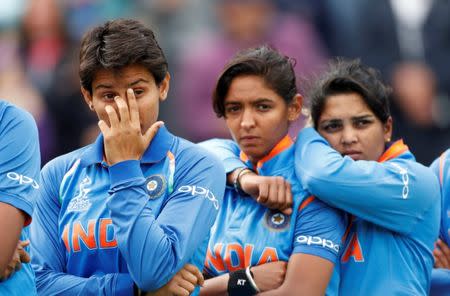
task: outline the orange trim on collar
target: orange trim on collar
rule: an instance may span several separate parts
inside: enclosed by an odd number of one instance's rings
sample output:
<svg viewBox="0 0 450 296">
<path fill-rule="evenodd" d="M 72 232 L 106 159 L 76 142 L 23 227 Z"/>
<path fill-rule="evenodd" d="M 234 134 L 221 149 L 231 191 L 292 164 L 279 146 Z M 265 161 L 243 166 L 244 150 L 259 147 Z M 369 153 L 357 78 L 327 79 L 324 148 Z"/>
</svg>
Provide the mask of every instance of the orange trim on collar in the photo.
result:
<svg viewBox="0 0 450 296">
<path fill-rule="evenodd" d="M 378 160 L 378 162 L 384 162 L 394 158 L 405 152 L 409 150 L 408 146 L 404 144 L 403 140 L 400 139 L 394 143 L 382 154 Z"/>
<path fill-rule="evenodd" d="M 261 168 L 264 163 L 271 159 L 285 150 L 291 146 L 294 142 L 290 136 L 286 135 L 267 155 L 260 160 L 258 162 L 256 168 Z M 249 159 L 247 155 L 242 151 L 240 153 L 240 158 L 243 162 L 247 162 Z"/>
<path fill-rule="evenodd" d="M 443 153 L 442 153 L 440 158 L 439 165 L 439 179 L 441 186 L 443 186 L 443 182 L 444 168 L 444 163 L 446 152 L 445 152 Z"/>
<path fill-rule="evenodd" d="M 270 153 L 257 162 L 257 168 L 261 168 L 265 162 L 269 161 L 271 159 L 282 152 L 288 148 L 294 143 L 292 139 L 289 135 L 286 135 L 270 152 Z"/>
</svg>

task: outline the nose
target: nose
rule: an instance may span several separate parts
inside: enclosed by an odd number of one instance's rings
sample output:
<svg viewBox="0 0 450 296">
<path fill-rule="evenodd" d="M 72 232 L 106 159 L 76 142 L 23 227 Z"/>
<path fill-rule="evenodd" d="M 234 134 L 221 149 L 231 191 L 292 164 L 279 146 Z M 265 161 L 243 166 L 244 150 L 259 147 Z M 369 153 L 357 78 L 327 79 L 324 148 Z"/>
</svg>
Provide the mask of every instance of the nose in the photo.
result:
<svg viewBox="0 0 450 296">
<path fill-rule="evenodd" d="M 241 120 L 241 127 L 245 129 L 250 129 L 254 127 L 255 125 L 255 121 L 252 110 L 249 108 L 247 108 L 243 110 Z"/>
<path fill-rule="evenodd" d="M 345 145 L 349 145 L 357 142 L 358 138 L 357 135 L 357 131 L 352 127 L 346 126 L 348 127 L 344 127 L 341 136 L 341 144 Z"/>
</svg>

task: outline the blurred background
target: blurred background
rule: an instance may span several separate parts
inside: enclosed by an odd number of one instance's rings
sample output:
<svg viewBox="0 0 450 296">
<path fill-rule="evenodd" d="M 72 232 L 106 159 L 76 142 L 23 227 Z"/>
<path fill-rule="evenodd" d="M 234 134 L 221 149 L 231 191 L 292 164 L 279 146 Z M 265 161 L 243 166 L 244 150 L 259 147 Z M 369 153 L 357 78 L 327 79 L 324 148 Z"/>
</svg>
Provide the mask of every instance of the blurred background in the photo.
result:
<svg viewBox="0 0 450 296">
<path fill-rule="evenodd" d="M 427 165 L 450 145 L 450 20 L 449 0 L 133 0 L 3 0 L 0 9 L 0 98 L 10 101 L 28 110 L 36 119 L 40 133 L 42 160 L 43 164 L 55 156 L 68 152 L 93 141 L 98 132 L 95 116 L 85 105 L 81 95 L 78 74 L 78 54 L 80 38 L 86 30 L 109 19 L 123 17 L 136 18 L 149 25 L 157 34 L 157 38 L 167 57 L 172 78 L 169 99 L 161 105 L 160 117 L 173 133 L 195 142 L 212 137 L 230 137 L 223 121 L 216 118 L 211 106 L 211 94 L 216 79 L 225 63 L 237 50 L 266 43 L 273 46 L 297 61 L 296 68 L 300 90 L 304 80 L 321 70 L 330 57 L 360 58 L 364 63 L 379 69 L 385 81 L 393 87 L 392 104 L 395 138 L 402 137 L 420 162 Z M 300 120 L 293 130 L 297 130 L 303 125 Z"/>
</svg>

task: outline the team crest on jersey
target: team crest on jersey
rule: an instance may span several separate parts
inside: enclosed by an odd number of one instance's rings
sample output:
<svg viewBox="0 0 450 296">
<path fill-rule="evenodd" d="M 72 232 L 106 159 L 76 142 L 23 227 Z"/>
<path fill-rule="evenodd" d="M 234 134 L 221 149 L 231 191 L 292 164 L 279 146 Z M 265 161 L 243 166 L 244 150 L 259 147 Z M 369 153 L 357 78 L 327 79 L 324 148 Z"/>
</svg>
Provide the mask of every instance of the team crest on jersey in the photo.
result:
<svg viewBox="0 0 450 296">
<path fill-rule="evenodd" d="M 266 212 L 264 221 L 265 221 L 266 228 L 267 227 L 272 230 L 278 231 L 282 231 L 286 229 L 289 225 L 290 220 L 290 216 L 288 216 L 284 214 L 277 210 L 268 209 Z"/>
<path fill-rule="evenodd" d="M 149 197 L 149 199 L 155 199 L 161 196 L 164 192 L 166 188 L 166 181 L 163 175 L 152 175 L 147 178 L 146 183 L 146 187 Z"/>
<path fill-rule="evenodd" d="M 86 187 L 92 183 L 89 177 L 85 177 L 79 185 L 79 191 L 78 195 L 73 198 L 70 202 L 67 209 L 68 212 L 81 212 L 86 211 L 90 208 L 91 204 L 91 203 L 87 197 L 88 193 L 92 190 L 91 189 Z"/>
</svg>

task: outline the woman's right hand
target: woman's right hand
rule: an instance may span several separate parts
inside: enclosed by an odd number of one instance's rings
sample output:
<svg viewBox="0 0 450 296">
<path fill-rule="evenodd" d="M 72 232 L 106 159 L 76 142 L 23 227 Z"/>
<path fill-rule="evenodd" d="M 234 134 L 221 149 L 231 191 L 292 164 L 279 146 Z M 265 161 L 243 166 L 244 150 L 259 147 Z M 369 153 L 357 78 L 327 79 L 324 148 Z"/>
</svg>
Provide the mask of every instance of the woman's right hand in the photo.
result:
<svg viewBox="0 0 450 296">
<path fill-rule="evenodd" d="M 253 278 L 258 288 L 261 292 L 272 290 L 278 288 L 284 281 L 285 276 L 287 268 L 287 262 L 283 261 L 278 261 L 276 262 L 272 262 L 259 265 L 250 268 L 253 274 Z"/>
<path fill-rule="evenodd" d="M 256 199 L 257 202 L 271 209 L 277 209 L 289 216 L 292 212 L 292 207 L 293 201 L 291 189 L 291 184 L 282 177 L 280 176 L 262 176 L 252 173 L 248 173 L 241 176 L 239 180 L 242 190 Z"/>
<path fill-rule="evenodd" d="M 203 286 L 204 279 L 202 274 L 196 266 L 191 264 L 186 264 L 166 285 L 162 287 L 158 290 L 153 292 L 148 292 L 144 295 L 149 296 L 187 296 L 191 294 L 194 290 L 197 285 Z"/>
</svg>

